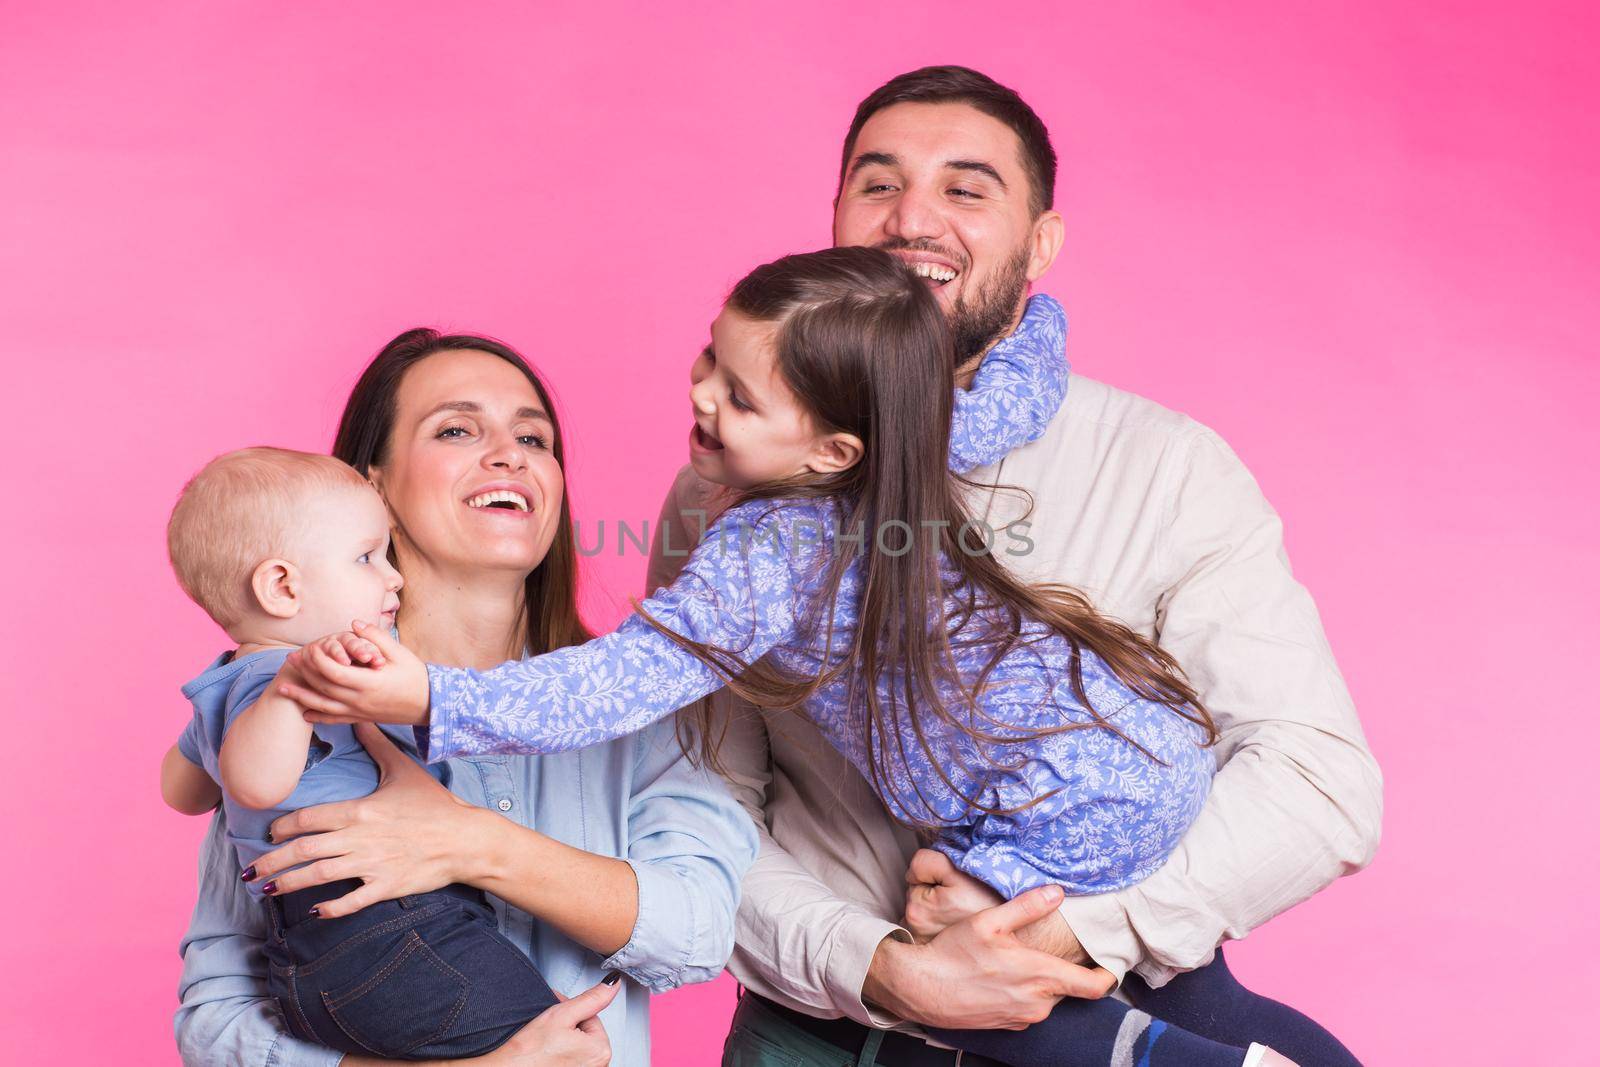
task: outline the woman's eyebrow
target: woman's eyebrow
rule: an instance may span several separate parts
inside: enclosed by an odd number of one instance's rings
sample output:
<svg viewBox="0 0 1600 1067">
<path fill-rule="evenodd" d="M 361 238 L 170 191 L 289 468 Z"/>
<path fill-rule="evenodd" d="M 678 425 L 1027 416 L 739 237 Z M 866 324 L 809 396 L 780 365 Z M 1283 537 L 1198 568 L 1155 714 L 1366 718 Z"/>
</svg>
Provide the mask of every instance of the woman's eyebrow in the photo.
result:
<svg viewBox="0 0 1600 1067">
<path fill-rule="evenodd" d="M 470 401 L 446 401 L 437 405 L 422 417 L 426 419 L 445 411 L 452 411 L 471 414 L 483 414 L 484 408 L 480 404 Z M 516 413 L 516 418 L 540 420 L 553 425 L 551 417 L 542 409 L 530 407 L 521 407 Z"/>
</svg>

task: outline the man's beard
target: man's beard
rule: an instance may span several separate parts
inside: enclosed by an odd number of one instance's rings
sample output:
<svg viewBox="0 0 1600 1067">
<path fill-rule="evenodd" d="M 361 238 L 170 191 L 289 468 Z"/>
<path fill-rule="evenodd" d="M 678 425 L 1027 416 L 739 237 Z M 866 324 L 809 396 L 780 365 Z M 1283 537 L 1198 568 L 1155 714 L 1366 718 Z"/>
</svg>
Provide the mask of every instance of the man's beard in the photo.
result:
<svg viewBox="0 0 1600 1067">
<path fill-rule="evenodd" d="M 956 300 L 949 313 L 949 323 L 956 351 L 956 363 L 958 367 L 980 356 L 1009 330 L 1028 284 L 1026 273 L 1030 250 L 1024 244 L 1012 258 L 1004 263 L 990 280 L 968 301 L 966 293 Z"/>
</svg>

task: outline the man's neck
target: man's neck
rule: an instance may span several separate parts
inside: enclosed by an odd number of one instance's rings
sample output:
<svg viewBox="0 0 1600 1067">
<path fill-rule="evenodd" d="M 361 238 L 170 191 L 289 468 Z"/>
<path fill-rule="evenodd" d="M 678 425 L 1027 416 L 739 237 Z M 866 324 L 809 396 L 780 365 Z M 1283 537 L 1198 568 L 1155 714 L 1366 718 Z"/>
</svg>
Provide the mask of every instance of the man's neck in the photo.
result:
<svg viewBox="0 0 1600 1067">
<path fill-rule="evenodd" d="M 427 662 L 484 670 L 523 655 L 526 643 L 525 578 L 509 571 L 467 576 L 437 573 L 424 566 L 405 567 L 406 581 L 396 625 L 406 646 Z"/>
</svg>

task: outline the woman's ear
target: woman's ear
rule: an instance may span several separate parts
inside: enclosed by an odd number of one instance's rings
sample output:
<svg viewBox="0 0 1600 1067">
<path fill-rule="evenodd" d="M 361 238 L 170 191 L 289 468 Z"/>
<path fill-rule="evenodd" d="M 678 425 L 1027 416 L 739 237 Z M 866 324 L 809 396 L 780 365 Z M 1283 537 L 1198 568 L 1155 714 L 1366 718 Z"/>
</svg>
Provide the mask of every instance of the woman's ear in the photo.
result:
<svg viewBox="0 0 1600 1067">
<path fill-rule="evenodd" d="M 283 559 L 269 559 L 258 565 L 252 573 L 250 581 L 252 592 L 260 609 L 269 616 L 280 619 L 294 618 L 302 607 L 299 592 L 299 571 L 293 564 Z"/>
<path fill-rule="evenodd" d="M 374 465 L 368 467 L 366 476 L 369 483 L 378 494 L 383 503 L 392 529 L 396 524 L 395 516 L 390 506 L 383 488 L 383 470 L 379 467 Z"/>
<path fill-rule="evenodd" d="M 849 469 L 857 464 L 864 454 L 864 447 L 860 439 L 855 435 L 843 432 L 837 432 L 822 437 L 814 447 L 807 468 L 815 473 L 824 474 L 838 473 Z"/>
</svg>

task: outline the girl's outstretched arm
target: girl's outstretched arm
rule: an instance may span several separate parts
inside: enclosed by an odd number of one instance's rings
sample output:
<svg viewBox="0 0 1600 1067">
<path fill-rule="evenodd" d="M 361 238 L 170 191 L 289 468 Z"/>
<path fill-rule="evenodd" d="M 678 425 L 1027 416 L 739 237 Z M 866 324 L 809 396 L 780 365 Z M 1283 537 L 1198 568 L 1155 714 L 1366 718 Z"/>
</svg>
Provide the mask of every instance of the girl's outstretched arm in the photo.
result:
<svg viewBox="0 0 1600 1067">
<path fill-rule="evenodd" d="M 985 354 L 970 388 L 955 393 L 950 442 L 949 468 L 961 474 L 998 461 L 1013 449 L 1041 437 L 1067 393 L 1069 368 L 1065 354 L 1066 316 L 1060 304 L 1046 294 L 1031 296 L 1019 327 Z"/>
<path fill-rule="evenodd" d="M 806 506 L 754 500 L 730 510 L 711 527 L 671 586 L 645 601 L 615 632 L 581 644 L 501 665 L 486 671 L 425 665 L 390 636 L 370 627 L 310 644 L 293 660 L 305 684 L 284 683 L 279 692 L 305 707 L 309 721 L 398 723 L 418 726 L 419 750 L 428 761 L 487 753 L 551 753 L 580 748 L 634 733 L 725 684 L 723 675 L 645 620 L 645 614 L 682 638 L 718 649 L 746 666 L 793 635 L 796 626 L 792 570 L 795 555 L 814 552 L 821 539 L 819 519 Z M 341 663 L 323 647 L 331 640 L 352 654 L 355 663 Z"/>
</svg>

